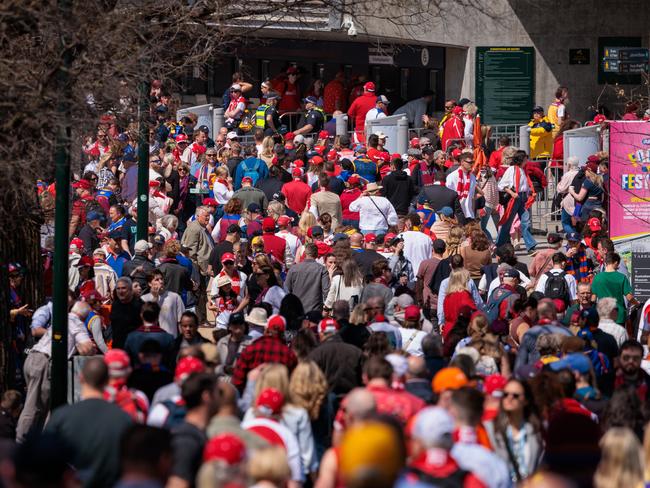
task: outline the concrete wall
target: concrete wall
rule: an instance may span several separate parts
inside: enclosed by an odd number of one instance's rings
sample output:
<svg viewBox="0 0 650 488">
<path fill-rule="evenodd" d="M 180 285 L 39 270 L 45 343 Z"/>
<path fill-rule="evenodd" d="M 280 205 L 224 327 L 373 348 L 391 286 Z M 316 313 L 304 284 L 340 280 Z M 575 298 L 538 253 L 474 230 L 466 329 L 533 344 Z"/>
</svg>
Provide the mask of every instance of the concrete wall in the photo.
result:
<svg viewBox="0 0 650 488">
<path fill-rule="evenodd" d="M 596 104 L 598 97 L 613 110 L 621 104 L 609 89 L 602 94 L 603 85 L 598 85 L 597 76 L 598 62 L 598 37 L 629 36 L 643 38 L 643 45 L 647 47 L 650 30 L 650 4 L 645 0 L 618 0 L 614 2 L 603 0 L 493 0 L 486 3 L 487 14 L 455 7 L 453 1 L 443 15 L 428 19 L 416 27 L 402 28 L 372 19 L 367 24 L 369 35 L 403 38 L 453 47 L 447 49 L 446 93 L 449 99 L 464 96 L 474 99 L 474 78 L 475 46 L 533 46 L 536 50 L 536 103 L 546 107 L 552 101 L 556 87 L 565 84 L 570 90 L 569 113 L 579 120 L 584 120 L 586 107 Z M 590 52 L 590 65 L 569 65 L 569 50 L 573 48 L 588 48 Z"/>
</svg>

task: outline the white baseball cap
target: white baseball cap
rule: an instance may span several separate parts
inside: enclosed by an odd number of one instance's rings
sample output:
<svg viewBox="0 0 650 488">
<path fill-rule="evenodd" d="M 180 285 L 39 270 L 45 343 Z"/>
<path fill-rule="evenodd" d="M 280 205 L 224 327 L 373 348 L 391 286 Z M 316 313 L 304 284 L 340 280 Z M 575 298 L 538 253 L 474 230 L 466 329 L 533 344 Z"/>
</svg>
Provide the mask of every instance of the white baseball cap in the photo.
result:
<svg viewBox="0 0 650 488">
<path fill-rule="evenodd" d="M 423 409 L 418 413 L 414 422 L 411 435 L 422 442 L 427 448 L 437 446 L 446 441 L 451 441 L 455 425 L 454 420 L 446 410 L 440 407 L 433 406 Z"/>
<path fill-rule="evenodd" d="M 226 136 L 229 140 L 235 139 L 239 137 L 237 133 L 233 131 L 229 132 L 228 132 Z"/>
</svg>

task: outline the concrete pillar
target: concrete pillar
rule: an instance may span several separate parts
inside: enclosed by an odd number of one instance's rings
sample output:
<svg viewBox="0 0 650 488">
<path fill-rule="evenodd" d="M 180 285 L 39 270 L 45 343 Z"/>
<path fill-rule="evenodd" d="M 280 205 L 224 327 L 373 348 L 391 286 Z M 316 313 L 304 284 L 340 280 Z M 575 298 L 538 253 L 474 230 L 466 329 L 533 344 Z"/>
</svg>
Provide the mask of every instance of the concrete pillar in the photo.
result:
<svg viewBox="0 0 650 488">
<path fill-rule="evenodd" d="M 520 135 L 519 144 L 519 149 L 525 151 L 530 156 L 530 128 L 526 125 L 519 127 L 519 137 Z"/>
<path fill-rule="evenodd" d="M 408 133 L 409 127 L 407 117 L 403 117 L 397 121 L 397 153 L 401 154 L 405 154 L 408 149 Z"/>
<path fill-rule="evenodd" d="M 347 133 L 348 122 L 348 118 L 347 114 L 342 114 L 335 117 L 336 121 L 336 135 L 339 136 L 343 135 Z"/>
<path fill-rule="evenodd" d="M 213 110 L 213 131 L 211 135 L 212 137 L 216 137 L 216 134 L 218 134 L 220 129 L 224 126 L 225 121 L 224 116 L 224 110 L 221 106 Z"/>
</svg>

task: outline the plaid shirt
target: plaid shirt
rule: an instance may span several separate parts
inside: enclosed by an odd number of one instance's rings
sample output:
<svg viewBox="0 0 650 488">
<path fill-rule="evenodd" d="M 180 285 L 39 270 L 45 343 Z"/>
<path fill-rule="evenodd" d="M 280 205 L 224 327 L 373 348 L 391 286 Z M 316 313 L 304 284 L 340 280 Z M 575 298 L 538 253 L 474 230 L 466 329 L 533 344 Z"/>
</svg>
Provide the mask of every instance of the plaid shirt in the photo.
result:
<svg viewBox="0 0 650 488">
<path fill-rule="evenodd" d="M 566 273 L 572 275 L 576 279 L 577 283 L 591 283 L 593 276 L 592 272 L 594 267 L 593 262 L 587 257 L 585 247 L 581 244 L 577 253 L 572 258 L 568 258 L 566 267 L 565 269 Z"/>
<path fill-rule="evenodd" d="M 231 383 L 241 391 L 243 390 L 246 384 L 248 372 L 263 363 L 280 363 L 286 365 L 290 372 L 297 365 L 297 359 L 295 353 L 279 338 L 274 336 L 264 335 L 256 340 L 242 351 L 235 365 Z"/>
</svg>

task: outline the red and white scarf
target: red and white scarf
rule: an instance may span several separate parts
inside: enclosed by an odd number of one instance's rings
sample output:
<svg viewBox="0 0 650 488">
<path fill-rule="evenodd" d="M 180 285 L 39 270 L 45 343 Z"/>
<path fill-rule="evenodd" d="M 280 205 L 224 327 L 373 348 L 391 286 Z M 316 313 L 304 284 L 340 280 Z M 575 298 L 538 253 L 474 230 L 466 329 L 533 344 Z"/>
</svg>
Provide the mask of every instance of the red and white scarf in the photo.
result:
<svg viewBox="0 0 650 488">
<path fill-rule="evenodd" d="M 462 169 L 458 169 L 458 181 L 456 191 L 460 200 L 465 199 L 469 197 L 471 184 L 471 179 L 470 174 L 466 174 Z"/>
</svg>

